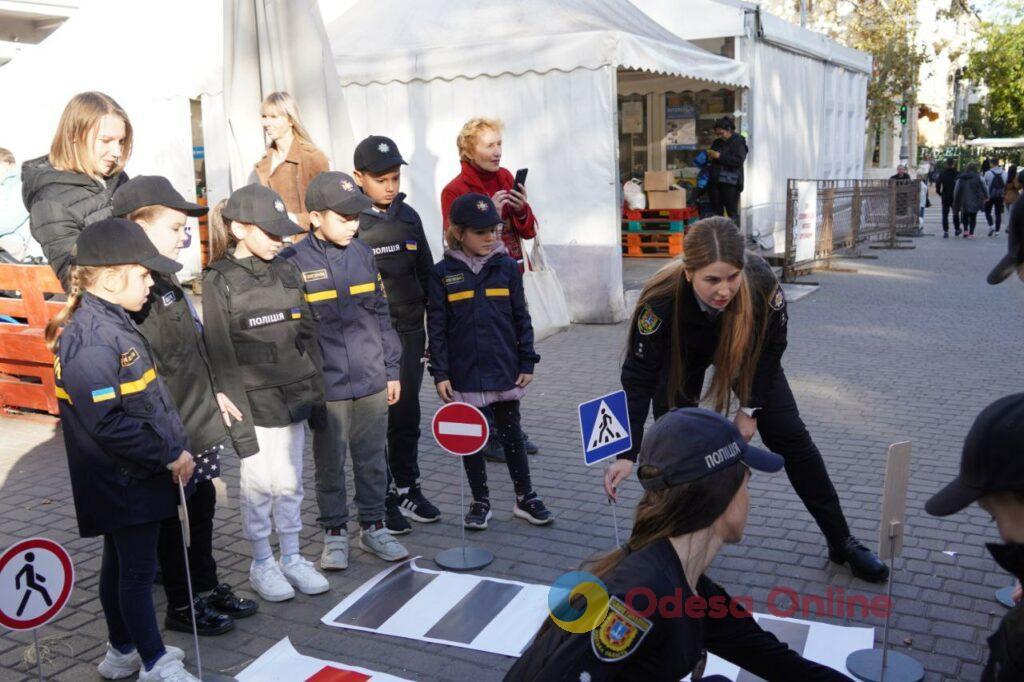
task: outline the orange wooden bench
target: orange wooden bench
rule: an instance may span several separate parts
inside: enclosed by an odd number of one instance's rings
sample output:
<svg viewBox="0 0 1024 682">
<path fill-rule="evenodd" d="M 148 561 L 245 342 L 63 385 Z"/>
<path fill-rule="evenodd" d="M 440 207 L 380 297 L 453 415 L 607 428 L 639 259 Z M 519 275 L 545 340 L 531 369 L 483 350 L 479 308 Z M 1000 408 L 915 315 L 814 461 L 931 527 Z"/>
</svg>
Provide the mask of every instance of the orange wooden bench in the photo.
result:
<svg viewBox="0 0 1024 682">
<path fill-rule="evenodd" d="M 53 367 L 54 358 L 43 341 L 46 323 L 64 307 L 64 301 L 46 301 L 43 294 L 63 292 L 60 283 L 48 265 L 26 265 L 0 264 L 0 292 L 18 292 L 19 298 L 0 297 L 0 314 L 25 321 L 25 324 L 13 324 L 0 321 L 0 407 L 40 410 L 56 415 L 59 411 L 55 391 Z"/>
</svg>

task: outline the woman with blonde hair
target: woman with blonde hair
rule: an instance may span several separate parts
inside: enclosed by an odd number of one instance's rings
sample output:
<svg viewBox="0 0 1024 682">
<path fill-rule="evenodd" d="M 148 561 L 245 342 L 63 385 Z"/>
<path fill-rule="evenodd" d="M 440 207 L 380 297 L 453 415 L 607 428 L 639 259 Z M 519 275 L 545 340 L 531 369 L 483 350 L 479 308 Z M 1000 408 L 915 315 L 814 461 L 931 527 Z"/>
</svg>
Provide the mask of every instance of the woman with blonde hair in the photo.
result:
<svg viewBox="0 0 1024 682">
<path fill-rule="evenodd" d="M 848 564 L 855 577 L 874 582 L 886 581 L 889 568 L 851 534 L 821 454 L 804 425 L 780 360 L 787 346 L 788 313 L 783 289 L 768 264 L 757 255 L 745 253 L 745 239 L 731 220 L 719 216 L 701 220 L 688 229 L 684 241 L 684 257 L 661 269 L 644 287 L 632 318 L 629 345 L 620 378 L 626 392 L 634 447 L 606 469 L 605 490 L 614 500 L 618 484 L 631 472 L 643 439 L 644 424 L 652 403 L 655 419 L 674 407 L 696 407 L 702 399 L 708 399 L 717 413 L 729 414 L 734 394 L 740 404 L 733 420 L 744 438 L 749 441 L 757 431 L 768 448 L 784 457 L 788 479 L 827 539 L 829 560 Z M 713 364 L 715 371 L 707 392 L 702 396 L 705 373 Z"/>
<path fill-rule="evenodd" d="M 259 183 L 276 191 L 284 202 L 287 211 L 300 226 L 307 229 L 310 224 L 308 212 L 305 206 L 305 193 L 310 181 L 317 175 L 330 169 L 328 159 L 313 143 L 300 118 L 297 103 L 287 91 L 272 92 L 263 101 L 261 108 L 261 123 L 268 140 L 267 152 L 254 168 Z"/>
<path fill-rule="evenodd" d="M 22 172 L 24 202 L 30 213 L 30 230 L 67 292 L 70 286 L 71 251 L 80 232 L 88 225 L 112 215 L 112 194 L 128 178 L 123 170 L 132 152 L 132 127 L 127 115 L 118 103 L 104 93 L 91 91 L 77 94 L 68 103 L 63 112 L 48 155 L 25 162 Z"/>
</svg>

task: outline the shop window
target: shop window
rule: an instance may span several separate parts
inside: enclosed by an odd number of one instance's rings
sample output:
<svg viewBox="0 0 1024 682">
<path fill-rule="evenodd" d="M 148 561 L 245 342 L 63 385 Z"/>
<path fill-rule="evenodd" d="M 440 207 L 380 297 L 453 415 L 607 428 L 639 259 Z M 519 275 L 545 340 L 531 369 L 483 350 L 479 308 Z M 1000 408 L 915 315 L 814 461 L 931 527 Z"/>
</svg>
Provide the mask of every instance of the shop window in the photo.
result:
<svg viewBox="0 0 1024 682">
<path fill-rule="evenodd" d="M 619 97 L 619 141 L 620 183 L 632 178 L 642 179 L 648 167 L 648 99 L 646 95 L 635 94 Z"/>
</svg>

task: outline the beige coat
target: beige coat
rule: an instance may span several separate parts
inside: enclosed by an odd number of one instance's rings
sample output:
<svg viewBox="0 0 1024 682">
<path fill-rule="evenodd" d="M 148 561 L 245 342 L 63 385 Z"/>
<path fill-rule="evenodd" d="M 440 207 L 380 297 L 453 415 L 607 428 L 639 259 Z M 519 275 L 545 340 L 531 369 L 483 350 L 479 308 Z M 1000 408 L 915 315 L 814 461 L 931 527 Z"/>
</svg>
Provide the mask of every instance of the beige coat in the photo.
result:
<svg viewBox="0 0 1024 682">
<path fill-rule="evenodd" d="M 260 184 L 272 188 L 281 196 L 288 212 L 296 216 L 296 220 L 304 229 L 310 226 L 308 212 L 305 207 L 305 192 L 311 180 L 318 174 L 329 170 L 329 164 L 325 155 L 313 145 L 295 138 L 285 159 L 271 173 L 272 153 L 270 149 L 255 166 L 256 175 Z"/>
</svg>

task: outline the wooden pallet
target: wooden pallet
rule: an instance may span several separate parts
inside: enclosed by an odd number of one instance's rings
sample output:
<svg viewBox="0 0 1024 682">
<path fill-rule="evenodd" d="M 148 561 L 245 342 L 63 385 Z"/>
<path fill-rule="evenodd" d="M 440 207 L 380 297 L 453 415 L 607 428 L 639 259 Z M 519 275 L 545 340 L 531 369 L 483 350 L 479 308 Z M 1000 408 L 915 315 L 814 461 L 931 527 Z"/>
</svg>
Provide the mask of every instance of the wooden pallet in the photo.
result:
<svg viewBox="0 0 1024 682">
<path fill-rule="evenodd" d="M 626 232 L 622 234 L 622 247 L 624 256 L 637 257 L 670 258 L 683 254 L 683 234 L 678 232 L 650 231 L 642 231 L 640 232 Z"/>
</svg>

